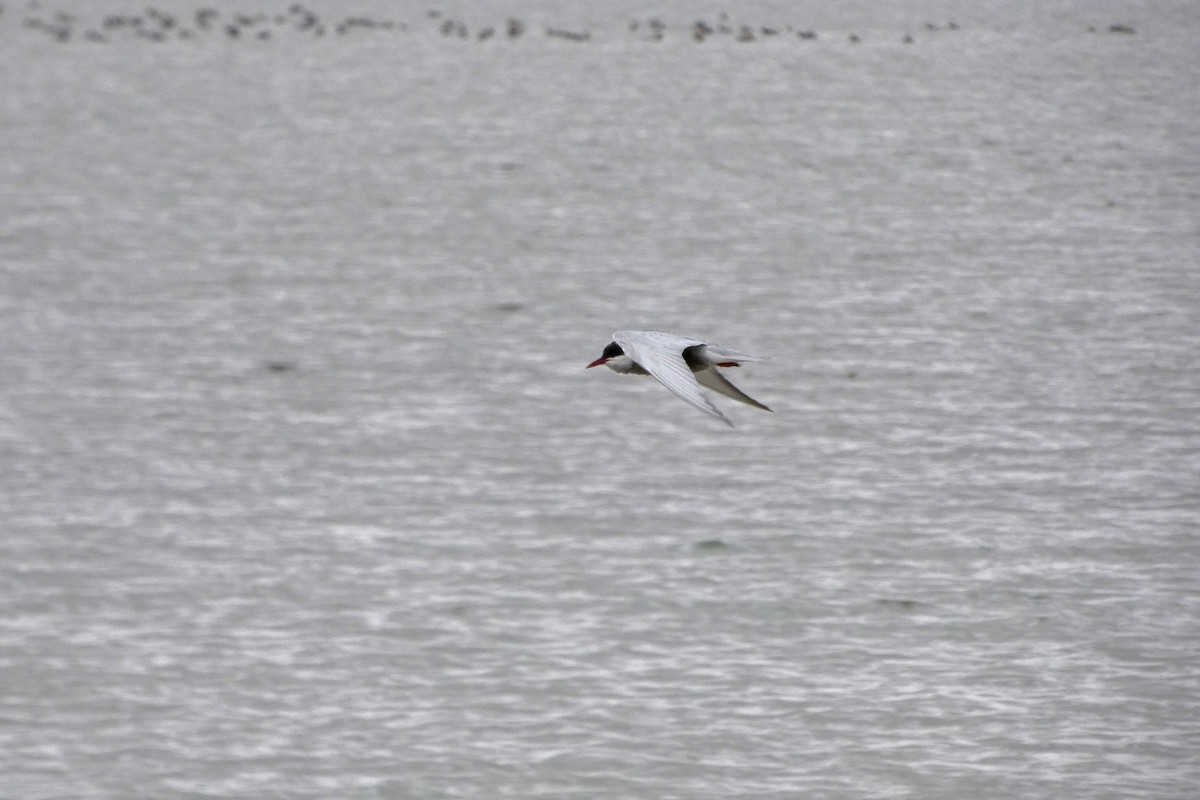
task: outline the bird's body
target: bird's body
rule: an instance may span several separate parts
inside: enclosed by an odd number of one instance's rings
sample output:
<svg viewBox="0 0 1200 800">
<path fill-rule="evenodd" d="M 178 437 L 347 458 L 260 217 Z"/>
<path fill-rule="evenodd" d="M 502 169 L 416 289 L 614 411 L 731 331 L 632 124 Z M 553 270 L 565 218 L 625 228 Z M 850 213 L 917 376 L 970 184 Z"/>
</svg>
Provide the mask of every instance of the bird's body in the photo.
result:
<svg viewBox="0 0 1200 800">
<path fill-rule="evenodd" d="M 693 406 L 733 426 L 701 390 L 702 386 L 738 401 L 768 411 L 772 409 L 743 393 L 718 372 L 719 368 L 737 367 L 744 362 L 757 362 L 766 360 L 701 340 L 662 331 L 617 331 L 599 359 L 589 364 L 588 368 L 604 365 L 619 373 L 628 374 L 651 375 L 675 394 Z"/>
</svg>

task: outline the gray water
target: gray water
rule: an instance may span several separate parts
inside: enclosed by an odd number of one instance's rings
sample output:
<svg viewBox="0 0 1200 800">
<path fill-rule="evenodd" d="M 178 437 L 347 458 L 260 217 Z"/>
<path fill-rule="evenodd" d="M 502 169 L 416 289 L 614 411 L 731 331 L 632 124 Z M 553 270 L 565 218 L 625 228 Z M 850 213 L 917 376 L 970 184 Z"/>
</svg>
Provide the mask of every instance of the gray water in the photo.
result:
<svg viewBox="0 0 1200 800">
<path fill-rule="evenodd" d="M 444 38 L 424 6 L 363 5 L 407 27 L 312 36 L 273 27 L 270 40 L 207 34 L 156 42 L 100 26 L 105 15 L 143 7 L 6 3 L 0 26 L 0 791 L 2 798 L 800 798 L 1186 798 L 1200 785 L 1200 21 L 1194 3 L 1079 4 L 748 4 L 737 21 L 795 29 L 741 44 L 729 35 L 691 41 L 692 7 L 665 5 L 663 41 L 648 41 L 645 9 L 572 3 L 523 6 L 526 35 L 478 41 L 476 32 L 517 12 L 500 5 L 448 8 L 469 26 L 469 39 Z M 581 369 L 624 327 L 668 328 L 775 358 L 733 376 L 774 415 L 719 400 L 736 429 L 695 412 L 652 381 Z M 34 25 L 72 10 L 67 42 Z M 590 33 L 586 43 L 545 36 L 545 25 Z M 346 5 L 317 7 L 331 27 Z"/>
</svg>

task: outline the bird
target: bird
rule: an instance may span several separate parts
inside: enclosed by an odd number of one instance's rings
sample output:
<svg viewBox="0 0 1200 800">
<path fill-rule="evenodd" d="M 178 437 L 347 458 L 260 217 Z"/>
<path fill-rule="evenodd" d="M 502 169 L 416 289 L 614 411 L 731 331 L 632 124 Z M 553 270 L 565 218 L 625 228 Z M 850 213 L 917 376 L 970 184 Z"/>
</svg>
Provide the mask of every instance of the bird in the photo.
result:
<svg viewBox="0 0 1200 800">
<path fill-rule="evenodd" d="M 715 406 L 701 388 L 706 388 L 751 406 L 767 411 L 773 410 L 743 393 L 718 372 L 718 368 L 738 367 L 744 362 L 762 362 L 770 359 L 753 356 L 702 340 L 665 331 L 618 331 L 613 334 L 613 340 L 604 349 L 600 358 L 587 365 L 586 369 L 604 365 L 621 374 L 651 375 L 676 395 L 694 407 L 721 420 L 733 428 L 733 423 Z"/>
</svg>

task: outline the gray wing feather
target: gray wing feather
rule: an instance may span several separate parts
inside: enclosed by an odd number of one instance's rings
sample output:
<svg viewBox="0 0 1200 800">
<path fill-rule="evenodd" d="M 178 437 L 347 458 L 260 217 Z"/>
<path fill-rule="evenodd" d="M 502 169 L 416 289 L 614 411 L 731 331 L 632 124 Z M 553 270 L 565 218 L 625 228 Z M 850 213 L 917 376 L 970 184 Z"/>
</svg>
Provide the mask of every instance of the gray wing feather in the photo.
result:
<svg viewBox="0 0 1200 800">
<path fill-rule="evenodd" d="M 753 399 L 737 388 L 714 368 L 694 372 L 694 377 L 703 386 L 728 397 L 763 410 L 772 411 L 769 407 Z"/>
<path fill-rule="evenodd" d="M 705 343 L 691 338 L 658 331 L 620 331 L 613 334 L 613 339 L 625 353 L 673 393 L 694 407 L 723 421 L 732 427 L 732 423 L 722 414 L 703 392 L 695 376 L 684 360 L 682 353 L 684 348 Z"/>
</svg>

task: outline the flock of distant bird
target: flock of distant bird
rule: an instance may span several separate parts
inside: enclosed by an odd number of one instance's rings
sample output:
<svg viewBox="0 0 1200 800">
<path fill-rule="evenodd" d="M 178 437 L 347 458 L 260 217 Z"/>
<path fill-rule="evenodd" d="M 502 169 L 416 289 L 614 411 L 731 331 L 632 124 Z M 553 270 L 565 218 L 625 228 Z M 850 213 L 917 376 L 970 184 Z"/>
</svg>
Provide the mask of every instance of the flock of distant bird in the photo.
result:
<svg viewBox="0 0 1200 800">
<path fill-rule="evenodd" d="M 184 14 L 151 7 L 139 14 L 110 14 L 93 23 L 66 12 L 38 12 L 38 0 L 30 0 L 24 27 L 47 35 L 61 43 L 79 39 L 95 42 L 106 42 L 118 37 L 129 37 L 158 42 L 215 35 L 234 40 L 249 39 L 264 41 L 286 34 L 314 37 L 341 36 L 362 32 L 409 31 L 408 23 L 362 16 L 345 16 L 332 23 L 323 19 L 315 12 L 298 2 L 279 13 L 225 13 L 206 7 Z M 714 23 L 701 20 L 676 29 L 657 18 L 629 21 L 628 34 L 650 42 L 662 41 L 670 34 L 687 37 L 698 43 L 713 37 L 724 37 L 740 42 L 786 37 L 802 40 L 818 39 L 816 31 L 788 26 L 763 26 L 732 22 L 727 14 L 721 14 Z M 465 22 L 445 16 L 441 11 L 429 10 L 423 28 L 431 28 L 446 38 L 484 40 L 496 38 L 518 39 L 528 34 L 526 22 L 510 17 L 502 25 L 486 25 L 471 29 Z M 593 37 L 589 30 L 546 27 L 542 30 L 547 37 L 574 42 L 587 42 Z M 960 28 L 955 22 L 943 24 L 925 23 L 923 32 L 954 31 Z M 1130 25 L 1116 24 L 1108 27 L 1108 32 L 1131 34 L 1137 32 Z M 900 38 L 901 43 L 912 44 L 916 39 L 909 31 Z M 857 33 L 850 33 L 847 38 L 852 44 L 863 40 Z"/>
</svg>

